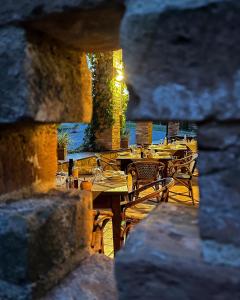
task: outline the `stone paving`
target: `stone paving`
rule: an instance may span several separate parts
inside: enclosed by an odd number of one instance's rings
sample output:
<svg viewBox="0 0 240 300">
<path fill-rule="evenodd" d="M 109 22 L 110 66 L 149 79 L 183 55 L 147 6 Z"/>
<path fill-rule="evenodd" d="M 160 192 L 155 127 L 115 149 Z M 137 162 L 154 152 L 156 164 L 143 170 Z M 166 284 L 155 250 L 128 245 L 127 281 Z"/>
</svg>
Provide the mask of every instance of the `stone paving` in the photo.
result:
<svg viewBox="0 0 240 300">
<path fill-rule="evenodd" d="M 188 193 L 187 189 L 183 186 L 179 184 L 177 184 L 170 190 L 174 193 L 170 193 L 169 198 L 169 203 L 176 203 L 176 202 L 185 206 L 193 206 L 192 201 L 190 197 L 188 197 Z M 105 255 L 111 258 L 114 258 L 113 247 L 112 228 L 112 224 L 110 221 L 106 226 L 104 232 L 104 247 Z M 193 180 L 193 193 L 195 202 L 195 206 L 194 207 L 198 208 L 199 204 L 199 192 L 198 181 L 198 177 L 194 177 Z M 177 193 L 180 193 L 184 195 L 179 195 L 175 193 Z"/>
</svg>

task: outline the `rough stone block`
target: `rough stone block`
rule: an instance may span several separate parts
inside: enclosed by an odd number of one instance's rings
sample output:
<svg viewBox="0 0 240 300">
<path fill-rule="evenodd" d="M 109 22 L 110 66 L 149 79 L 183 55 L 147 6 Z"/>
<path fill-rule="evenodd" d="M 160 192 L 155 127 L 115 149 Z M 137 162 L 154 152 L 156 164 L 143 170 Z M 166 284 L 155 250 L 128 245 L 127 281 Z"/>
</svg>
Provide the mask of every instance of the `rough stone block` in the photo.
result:
<svg viewBox="0 0 240 300">
<path fill-rule="evenodd" d="M 240 37 L 238 33 L 240 7 L 239 1 L 229 0 L 201 0 L 197 1 L 187 0 L 180 1 L 164 0 L 149 1 L 139 0 L 126 0 L 127 11 L 123 19 L 121 27 L 121 44 L 123 49 L 126 71 L 128 75 L 127 80 L 130 92 L 130 101 L 128 111 L 129 120 L 178 120 L 201 121 L 207 119 L 228 120 L 232 119 L 239 120 L 240 116 L 239 80 L 240 60 L 239 54 L 240 48 Z"/>
<path fill-rule="evenodd" d="M 240 222 L 239 218 L 240 212 L 240 191 L 239 187 L 240 161 L 240 128 L 239 124 L 225 124 L 208 123 L 199 126 L 199 144 L 200 152 L 199 169 L 200 175 L 199 182 L 201 193 L 200 218 L 200 231 L 202 238 L 223 244 L 226 243 L 240 247 L 240 236 L 239 238 Z M 232 255 L 230 251 L 228 255 Z"/>
<path fill-rule="evenodd" d="M 60 284 L 46 295 L 42 300 L 51 300 L 72 299 L 91 300 L 95 299 L 102 300 L 114 300 L 118 299 L 117 294 L 115 279 L 113 269 L 113 260 L 103 255 L 97 254 L 89 257 L 81 263 L 81 265 L 66 277 Z"/>
<path fill-rule="evenodd" d="M 92 101 L 91 96 L 91 76 L 87 66 L 86 55 L 82 53 L 72 50 L 68 50 L 42 34 L 32 32 L 27 34 L 23 29 L 16 27 L 6 27 L 0 30 L 0 89 L 1 93 L 0 112 L 0 123 L 6 123 L 15 122 L 22 119 L 30 119 L 35 121 L 48 122 L 89 122 L 91 119 Z"/>
<path fill-rule="evenodd" d="M 6 2 L 0 9 L 0 25 L 6 25 L 20 23 L 29 28 L 32 28 L 38 31 L 47 33 L 48 35 L 69 47 L 77 49 L 81 51 L 97 51 L 110 50 L 119 48 L 119 28 L 121 19 L 124 9 L 123 5 L 120 0 L 111 1 L 107 0 L 65 0 L 43 1 L 37 0 L 33 1 L 29 0 L 21 0 L 14 3 L 10 1 Z"/>
<path fill-rule="evenodd" d="M 97 7 L 107 1 L 105 0 L 75 0 L 69 1 L 65 0 L 57 1 L 55 0 L 50 2 L 46 1 L 40 1 L 22 0 L 14 3 L 12 2 L 6 2 L 5 5 L 0 8 L 0 19 L 1 25 L 12 22 L 21 21 L 25 21 L 31 19 L 36 19 L 52 13 L 58 13 L 78 8 L 84 9 L 88 9 Z"/>
<path fill-rule="evenodd" d="M 174 137 L 178 135 L 179 134 L 179 130 L 180 124 L 179 122 L 168 122 L 167 127 L 167 134 L 168 138 Z"/>
<path fill-rule="evenodd" d="M 54 187 L 57 165 L 56 148 L 57 150 L 57 131 L 55 125 L 44 125 L 29 123 L 19 123 L 14 125 L 1 125 L 0 128 L 0 200 L 5 198 L 14 197 L 21 197 L 21 194 L 28 194 L 34 191 L 46 191 Z"/>
<path fill-rule="evenodd" d="M 151 144 L 152 142 L 152 122 L 138 122 L 136 125 L 136 143 L 139 144 Z"/>
<path fill-rule="evenodd" d="M 191 299 L 200 300 L 204 299 L 213 300 L 222 299 L 227 300 L 238 299 L 240 296 L 240 286 L 239 267 L 232 267 L 222 264 L 206 263 L 201 254 L 201 240 L 199 237 L 197 222 L 197 209 L 178 205 L 168 204 L 161 205 L 149 215 L 149 217 L 136 226 L 135 230 L 131 233 L 125 246 L 118 254 L 116 258 L 115 270 L 120 300 L 127 299 L 146 299 L 153 300 L 157 299 L 172 300 L 184 300 Z"/>
<path fill-rule="evenodd" d="M 30 199 L 25 199 L 15 202 L 9 201 L 0 205 L 0 221 L 1 225 L 0 236 L 0 254 L 1 258 L 0 271 L 0 299 L 21 299 L 21 294 L 16 298 L 12 298 L 11 294 L 15 290 L 20 290 L 29 296 L 22 299 L 30 299 L 37 297 L 53 286 L 80 263 L 86 256 L 90 247 L 92 228 L 92 200 L 89 192 L 57 192 L 47 195 L 37 195 Z M 13 286 L 15 289 L 5 289 L 4 286 Z"/>
</svg>

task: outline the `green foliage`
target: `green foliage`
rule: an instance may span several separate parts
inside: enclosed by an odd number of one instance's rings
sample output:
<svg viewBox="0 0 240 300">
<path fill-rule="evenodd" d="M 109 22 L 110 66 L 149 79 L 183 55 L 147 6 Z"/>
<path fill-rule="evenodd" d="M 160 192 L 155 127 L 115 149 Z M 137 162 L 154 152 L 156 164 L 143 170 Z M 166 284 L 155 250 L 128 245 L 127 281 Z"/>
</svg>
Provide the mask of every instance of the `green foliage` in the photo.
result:
<svg viewBox="0 0 240 300">
<path fill-rule="evenodd" d="M 58 147 L 61 148 L 67 147 L 71 142 L 71 140 L 70 136 L 68 132 L 62 130 L 58 130 Z"/>
<path fill-rule="evenodd" d="M 92 86 L 93 108 L 93 115 L 91 123 L 88 126 L 85 131 L 85 134 L 82 149 L 86 151 L 97 151 L 101 150 L 96 143 L 96 132 L 102 132 L 106 129 L 110 128 L 114 123 L 113 111 L 112 92 L 112 87 L 113 83 L 111 78 L 109 78 L 111 71 L 109 68 L 111 61 L 109 62 L 105 54 L 101 53 L 96 53 L 94 54 L 89 54 L 88 56 L 90 63 L 91 67 L 92 79 Z"/>
<path fill-rule="evenodd" d="M 126 123 L 126 114 L 127 106 L 129 99 L 129 95 L 126 84 L 124 83 L 123 82 L 122 99 L 122 107 L 121 124 L 121 135 L 122 137 L 126 136 L 126 132 L 128 131 L 128 136 L 129 134 L 129 130 L 127 130 Z"/>
<path fill-rule="evenodd" d="M 128 138 L 130 134 L 129 128 L 128 130 L 125 126 L 125 128 L 121 130 L 121 137 L 124 138 Z"/>
<path fill-rule="evenodd" d="M 93 115 L 91 123 L 86 127 L 82 150 L 87 151 L 100 151 L 102 150 L 96 142 L 96 133 L 100 133 L 109 128 L 111 128 L 115 121 L 114 116 L 114 102 L 118 98 L 121 103 L 122 111 L 120 112 L 121 116 L 121 136 L 126 136 L 126 112 L 129 94 L 128 93 L 126 85 L 122 82 L 116 81 L 116 67 L 113 63 L 114 57 L 112 51 L 104 53 L 99 53 L 89 54 L 88 58 L 92 75 L 92 85 L 93 107 Z M 121 60 L 121 55 L 119 55 L 119 60 Z"/>
</svg>

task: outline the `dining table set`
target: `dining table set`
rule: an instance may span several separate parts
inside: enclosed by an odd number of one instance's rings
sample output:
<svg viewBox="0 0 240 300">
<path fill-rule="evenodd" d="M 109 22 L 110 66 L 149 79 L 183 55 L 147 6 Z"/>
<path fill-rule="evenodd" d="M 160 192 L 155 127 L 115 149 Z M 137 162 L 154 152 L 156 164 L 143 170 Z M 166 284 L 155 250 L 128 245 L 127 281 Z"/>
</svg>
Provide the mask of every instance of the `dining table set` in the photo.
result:
<svg viewBox="0 0 240 300">
<path fill-rule="evenodd" d="M 78 187 L 75 189 L 82 190 L 88 190 L 92 192 L 93 206 L 93 210 L 103 209 L 107 209 L 111 210 L 113 214 L 112 221 L 113 238 L 113 242 L 114 254 L 120 249 L 121 221 L 121 203 L 128 194 L 129 190 L 128 185 L 127 175 L 122 171 L 118 171 L 110 170 L 104 171 L 98 167 L 94 167 L 92 171 L 93 175 L 84 175 L 83 177 L 79 176 L 78 179 Z M 74 185 L 70 187 L 68 182 L 69 178 L 67 172 L 59 172 L 57 175 L 57 181 L 56 185 L 58 189 L 63 190 L 72 188 L 74 189 Z"/>
<path fill-rule="evenodd" d="M 119 152 L 115 160 L 119 170 L 110 169 L 105 170 L 98 164 L 93 170 L 92 175 L 77 178 L 78 182 L 77 189 L 86 189 L 91 190 L 93 201 L 93 210 L 105 209 L 110 210 L 113 215 L 112 220 L 113 242 L 114 254 L 121 248 L 121 224 L 122 220 L 121 211 L 121 203 L 128 197 L 128 193 L 132 190 L 129 188 L 128 181 L 127 168 L 130 163 L 146 160 L 155 160 L 164 163 L 164 167 L 163 176 L 167 176 L 167 170 L 168 164 L 174 157 L 174 153 L 181 151 L 185 152 L 187 149 L 186 145 L 182 144 L 175 144 L 165 145 L 159 144 L 161 145 L 149 145 L 143 152 L 143 148 L 131 147 L 130 151 L 125 151 Z M 66 188 L 64 179 L 58 181 L 58 187 Z M 89 182 L 89 185 L 84 186 L 84 182 Z"/>
<path fill-rule="evenodd" d="M 148 159 L 155 160 L 161 162 L 163 162 L 165 166 L 163 173 L 165 177 L 167 176 L 167 172 L 168 162 L 175 158 L 178 158 L 174 155 L 177 151 L 178 152 L 180 156 L 184 156 L 186 151 L 187 151 L 187 146 L 184 144 L 170 144 L 166 145 L 162 144 L 154 144 L 148 146 L 144 148 L 144 147 L 139 148 L 135 146 L 131 147 L 130 151 L 126 151 L 120 152 L 116 159 L 116 160 L 119 164 L 121 170 L 122 170 L 127 173 L 127 168 L 130 163 L 136 161 L 138 161 L 144 159 Z"/>
</svg>

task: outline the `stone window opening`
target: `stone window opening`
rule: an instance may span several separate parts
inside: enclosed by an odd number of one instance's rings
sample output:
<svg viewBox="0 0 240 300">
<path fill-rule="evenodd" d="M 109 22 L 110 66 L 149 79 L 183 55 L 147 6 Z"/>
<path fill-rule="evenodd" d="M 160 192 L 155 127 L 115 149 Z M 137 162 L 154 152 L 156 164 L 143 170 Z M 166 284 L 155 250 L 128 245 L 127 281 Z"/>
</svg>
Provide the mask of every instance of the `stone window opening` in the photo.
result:
<svg viewBox="0 0 240 300">
<path fill-rule="evenodd" d="M 123 50 L 130 95 L 128 118 L 135 120 L 176 120 L 195 121 L 198 125 L 199 163 L 201 198 L 200 210 L 197 217 L 185 209 L 160 207 L 145 221 L 140 224 L 124 249 L 117 257 L 115 264 L 116 280 L 120 299 L 143 299 L 148 295 L 149 299 L 157 299 L 159 294 L 165 299 L 239 299 L 239 190 L 238 186 L 239 162 L 239 26 L 239 3 L 235 1 L 210 1 L 164 3 L 138 0 L 125 2 L 125 13 L 121 4 L 106 5 L 82 2 L 77 9 L 85 11 L 82 19 L 88 19 L 88 10 L 92 9 L 99 17 L 89 30 L 97 36 L 106 36 L 104 43 L 90 44 L 86 33 L 85 42 L 79 40 L 79 45 L 90 45 L 80 51 L 84 52 L 103 47 L 110 50 L 120 47 L 111 39 L 118 37 L 120 21 L 121 25 L 120 37 Z M 76 55 L 76 44 L 68 43 L 67 47 L 61 47 L 71 26 L 77 24 L 78 16 L 74 19 L 72 12 L 76 7 L 76 3 L 49 3 L 36 7 L 35 1 L 8 3 L 0 9 L 1 73 L 0 88 L 2 97 L 0 103 L 0 157 L 0 181 L 2 236 L 1 297 L 11 299 L 37 297 L 74 269 L 85 256 L 85 247 L 77 256 L 78 244 L 73 243 L 80 237 L 79 228 L 86 233 L 89 228 L 88 218 L 81 218 L 91 206 L 88 193 L 80 194 L 45 193 L 53 186 L 57 163 L 55 154 L 57 139 L 53 123 L 79 121 L 79 115 L 85 123 L 91 119 L 91 87 L 84 55 Z M 50 28 L 60 29 L 59 23 L 64 28 L 59 32 L 52 30 L 49 38 L 45 37 Z M 72 24 L 62 22 L 65 13 L 73 20 Z M 82 235 L 81 244 L 88 247 L 90 240 Z M 104 16 L 107 11 L 112 18 L 109 24 Z M 98 26 L 98 20 L 106 20 L 105 27 Z M 41 31 L 45 14 L 47 27 Z M 64 204 L 56 205 L 60 199 L 64 196 Z M 17 243 L 12 243 L 12 237 L 17 237 Z M 46 147 L 52 150 L 46 156 Z M 60 35 L 60 43 L 54 40 Z M 97 266 L 102 267 L 95 257 Z M 107 291 L 99 288 L 98 293 Z M 61 249 L 62 241 L 67 242 Z M 25 30 L 29 25 L 33 30 Z M 38 191 L 38 197 L 33 196 Z"/>
</svg>

